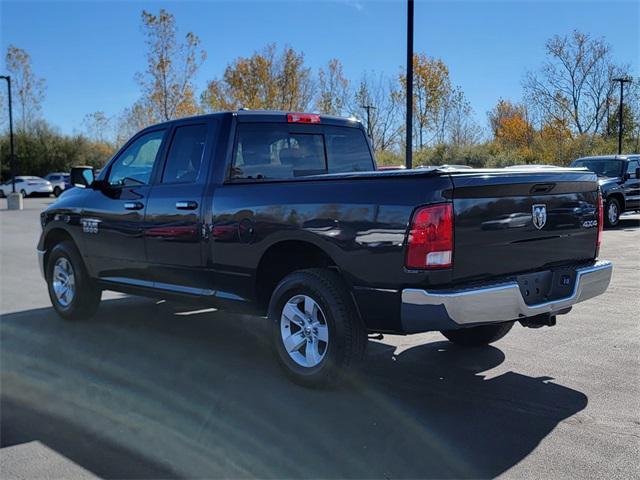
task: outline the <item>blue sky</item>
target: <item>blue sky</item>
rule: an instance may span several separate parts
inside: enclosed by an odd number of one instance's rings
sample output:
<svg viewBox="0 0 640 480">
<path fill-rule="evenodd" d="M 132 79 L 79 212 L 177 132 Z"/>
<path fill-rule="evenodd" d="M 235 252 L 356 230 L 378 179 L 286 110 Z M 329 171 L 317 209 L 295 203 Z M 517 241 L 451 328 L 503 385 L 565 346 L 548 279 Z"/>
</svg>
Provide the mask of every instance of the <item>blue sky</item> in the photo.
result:
<svg viewBox="0 0 640 480">
<path fill-rule="evenodd" d="M 246 56 L 272 42 L 304 51 L 307 64 L 315 69 L 334 57 L 341 59 L 348 77 L 356 81 L 365 70 L 396 74 L 403 65 L 405 56 L 406 10 L 404 1 L 236 1 L 162 2 L 86 1 L 82 2 L 54 1 L 39 2 L 1 0 L 1 49 L 12 43 L 31 53 L 34 71 L 47 80 L 47 94 L 43 109 L 45 118 L 67 134 L 80 129 L 85 113 L 101 110 L 114 116 L 138 99 L 139 90 L 133 76 L 145 67 L 144 37 L 140 29 L 140 14 L 143 9 L 156 11 L 163 7 L 175 14 L 181 35 L 191 30 L 200 37 L 209 57 L 198 74 L 197 85 L 201 89 L 209 79 L 221 75 L 227 63 L 239 56 Z M 521 94 L 521 80 L 526 70 L 536 68 L 544 60 L 544 42 L 554 34 L 566 34 L 576 29 L 604 38 L 611 44 L 616 62 L 631 64 L 633 76 L 639 76 L 640 44 L 640 2 L 556 1 L 418 1 L 415 10 L 415 49 L 440 58 L 449 66 L 452 81 L 463 88 L 483 126 L 486 122 L 486 113 L 500 97 L 518 100 Z"/>
</svg>

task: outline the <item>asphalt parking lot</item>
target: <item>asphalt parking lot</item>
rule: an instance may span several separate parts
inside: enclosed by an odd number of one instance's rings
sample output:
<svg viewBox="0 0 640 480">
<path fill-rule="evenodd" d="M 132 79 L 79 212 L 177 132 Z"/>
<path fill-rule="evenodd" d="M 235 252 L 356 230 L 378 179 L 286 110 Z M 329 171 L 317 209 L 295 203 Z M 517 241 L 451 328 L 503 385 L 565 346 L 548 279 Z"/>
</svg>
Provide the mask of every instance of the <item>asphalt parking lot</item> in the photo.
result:
<svg viewBox="0 0 640 480">
<path fill-rule="evenodd" d="M 367 365 L 358 383 L 329 391 L 312 391 L 291 384 L 278 368 L 265 341 L 262 319 L 216 312 L 190 311 L 172 304 L 108 293 L 94 320 L 68 323 L 55 316 L 38 270 L 35 253 L 41 209 L 54 199 L 26 199 L 24 212 L 6 211 L 6 200 L 0 201 L 0 313 L 1 477 L 29 478 L 55 468 L 65 477 L 140 478 L 196 477 L 325 478 L 640 478 L 640 215 L 624 216 L 618 229 L 605 231 L 601 256 L 614 262 L 614 277 L 606 295 L 577 306 L 554 327 L 534 330 L 516 326 L 508 336 L 491 347 L 475 350 L 457 349 L 435 333 L 370 341 Z"/>
</svg>

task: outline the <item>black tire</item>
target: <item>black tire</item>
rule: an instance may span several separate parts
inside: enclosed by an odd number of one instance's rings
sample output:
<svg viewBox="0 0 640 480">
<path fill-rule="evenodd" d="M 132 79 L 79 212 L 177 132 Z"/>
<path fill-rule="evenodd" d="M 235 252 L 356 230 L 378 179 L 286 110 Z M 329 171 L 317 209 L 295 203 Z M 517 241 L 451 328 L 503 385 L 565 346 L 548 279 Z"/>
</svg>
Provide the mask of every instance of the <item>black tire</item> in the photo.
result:
<svg viewBox="0 0 640 480">
<path fill-rule="evenodd" d="M 63 241 L 53 247 L 47 258 L 46 271 L 46 277 L 50 299 L 55 310 L 63 318 L 69 320 L 82 320 L 91 318 L 95 314 L 101 299 L 101 291 L 94 283 L 87 273 L 83 262 L 74 244 L 69 241 Z M 55 295 L 53 278 L 55 265 L 62 258 L 66 259 L 70 264 L 74 278 L 75 292 L 67 305 L 64 305 L 60 299 Z"/>
<path fill-rule="evenodd" d="M 28 196 L 26 192 L 26 190 L 22 189 L 20 192 L 23 198 L 26 198 Z"/>
<path fill-rule="evenodd" d="M 327 269 L 307 269 L 294 272 L 284 278 L 275 289 L 271 297 L 268 316 L 270 321 L 275 355 L 289 377 L 301 385 L 314 388 L 337 384 L 357 368 L 364 357 L 368 340 L 366 330 L 357 312 L 347 287 L 341 277 L 334 271 Z M 310 297 L 320 308 L 320 315 L 325 319 L 328 330 L 328 341 L 324 346 L 324 358 L 315 366 L 310 367 L 297 364 L 284 345 L 284 333 L 289 326 L 281 325 L 284 307 L 296 297 L 302 295 Z M 303 347 L 306 352 L 308 343 L 299 350 L 301 356 Z M 291 330 L 296 327 L 291 323 Z M 303 332 L 301 328 L 297 333 Z"/>
<path fill-rule="evenodd" d="M 450 341 L 458 345 L 469 347 L 476 347 L 488 345 L 501 339 L 511 330 L 515 322 L 507 322 L 493 325 L 488 325 L 452 330 L 441 331 L 442 334 Z"/>
<path fill-rule="evenodd" d="M 619 201 L 615 198 L 610 198 L 606 200 L 604 208 L 604 218 L 605 226 L 611 228 L 615 227 L 618 225 L 621 212 L 620 207 Z M 610 214 L 611 214 L 613 218 L 610 218 Z"/>
<path fill-rule="evenodd" d="M 55 197 L 59 197 L 61 195 L 62 191 L 60 187 L 56 186 L 53 191 L 53 193 Z"/>
</svg>

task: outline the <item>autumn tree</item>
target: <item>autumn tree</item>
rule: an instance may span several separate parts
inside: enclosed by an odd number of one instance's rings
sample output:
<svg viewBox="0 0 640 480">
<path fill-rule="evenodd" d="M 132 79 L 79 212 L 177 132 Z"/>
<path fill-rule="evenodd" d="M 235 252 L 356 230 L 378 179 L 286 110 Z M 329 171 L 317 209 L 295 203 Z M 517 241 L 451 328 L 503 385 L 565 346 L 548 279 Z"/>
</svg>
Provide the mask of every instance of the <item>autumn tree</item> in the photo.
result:
<svg viewBox="0 0 640 480">
<path fill-rule="evenodd" d="M 438 118 L 445 105 L 446 100 L 451 91 L 451 85 L 448 68 L 441 60 L 428 57 L 424 54 L 414 54 L 413 105 L 415 129 L 414 127 L 415 142 L 418 149 L 422 149 L 431 141 L 435 139 L 440 130 Z M 400 74 L 400 80 L 406 99 L 406 75 Z"/>
<path fill-rule="evenodd" d="M 536 109 L 547 124 L 553 121 L 564 123 L 567 119 L 571 129 L 578 134 L 592 134 L 598 132 L 602 123 L 606 118 L 607 102 L 611 97 L 614 89 L 613 78 L 624 73 L 626 68 L 616 65 L 611 58 L 611 48 L 604 40 L 590 37 L 590 35 L 574 30 L 571 35 L 555 36 L 545 44 L 547 59 L 539 70 L 527 74 L 524 81 L 525 95 L 532 109 Z"/>
<path fill-rule="evenodd" d="M 351 114 L 362 121 L 366 128 L 371 130 L 371 144 L 376 152 L 389 151 L 398 145 L 403 129 L 403 124 L 401 120 L 402 110 L 402 96 L 393 81 L 382 74 L 377 74 L 373 72 L 366 72 L 362 77 L 352 97 L 349 108 Z M 371 106 L 369 117 L 370 125 L 366 125 L 367 117 L 365 106 Z"/>
<path fill-rule="evenodd" d="M 260 52 L 255 52 L 250 58 L 240 57 L 227 66 L 221 79 L 215 79 L 209 82 L 201 97 L 203 107 L 209 111 L 226 110 L 234 110 L 240 108 L 297 111 L 308 110 L 314 96 L 314 84 L 311 73 L 311 69 L 305 66 L 303 53 L 297 52 L 288 46 L 278 53 L 274 43 L 266 47 Z"/>
<path fill-rule="evenodd" d="M 534 129 L 528 117 L 526 108 L 520 104 L 515 104 L 507 100 L 500 99 L 497 104 L 488 114 L 489 123 L 495 140 L 506 147 L 517 148 L 526 148 L 530 146 L 533 140 Z"/>
<path fill-rule="evenodd" d="M 318 94 L 316 102 L 316 110 L 321 113 L 334 115 L 338 115 L 342 114 L 347 106 L 349 91 L 349 82 L 344 76 L 342 64 L 339 60 L 334 58 L 329 61 L 326 67 L 319 70 L 318 79 Z"/>
<path fill-rule="evenodd" d="M 18 107 L 17 130 L 27 131 L 38 118 L 41 112 L 41 107 L 45 94 L 45 81 L 35 75 L 32 69 L 31 60 L 29 53 L 22 49 L 9 44 L 6 55 L 6 67 L 8 72 L 11 76 L 12 87 L 12 91 Z"/>
<path fill-rule="evenodd" d="M 152 121 L 165 121 L 199 113 L 195 95 L 194 78 L 199 68 L 206 58 L 206 53 L 199 48 L 200 40 L 194 33 L 188 32 L 182 42 L 178 40 L 175 16 L 162 8 L 157 15 L 143 10 L 142 15 L 142 30 L 146 36 L 147 54 L 147 67 L 145 72 L 136 76 L 143 90 L 142 108 L 148 112 Z"/>
</svg>

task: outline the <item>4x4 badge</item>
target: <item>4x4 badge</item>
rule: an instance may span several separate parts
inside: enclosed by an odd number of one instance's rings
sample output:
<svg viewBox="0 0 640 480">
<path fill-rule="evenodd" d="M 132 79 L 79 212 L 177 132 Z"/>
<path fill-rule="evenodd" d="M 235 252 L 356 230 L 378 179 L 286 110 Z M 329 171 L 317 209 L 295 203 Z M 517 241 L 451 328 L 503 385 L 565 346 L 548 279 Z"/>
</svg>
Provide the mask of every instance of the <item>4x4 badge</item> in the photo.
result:
<svg viewBox="0 0 640 480">
<path fill-rule="evenodd" d="M 546 223 L 547 217 L 546 204 L 537 204 L 532 206 L 532 217 L 533 225 L 538 229 L 542 229 Z"/>
</svg>

